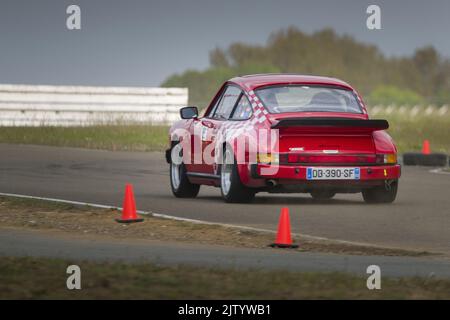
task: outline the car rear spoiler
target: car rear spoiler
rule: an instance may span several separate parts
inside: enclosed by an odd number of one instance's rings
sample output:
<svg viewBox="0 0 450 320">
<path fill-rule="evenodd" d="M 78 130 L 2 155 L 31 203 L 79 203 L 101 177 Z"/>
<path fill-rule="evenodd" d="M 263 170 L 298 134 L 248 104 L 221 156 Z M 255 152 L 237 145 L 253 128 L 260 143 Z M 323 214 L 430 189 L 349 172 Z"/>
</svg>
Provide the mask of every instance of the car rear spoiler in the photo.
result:
<svg viewBox="0 0 450 320">
<path fill-rule="evenodd" d="M 272 125 L 273 130 L 274 129 L 290 127 L 322 127 L 345 128 L 360 128 L 371 129 L 371 131 L 384 130 L 389 128 L 389 124 L 387 120 L 378 119 L 374 120 L 355 119 L 343 118 L 287 118 L 280 120 L 276 123 Z"/>
</svg>

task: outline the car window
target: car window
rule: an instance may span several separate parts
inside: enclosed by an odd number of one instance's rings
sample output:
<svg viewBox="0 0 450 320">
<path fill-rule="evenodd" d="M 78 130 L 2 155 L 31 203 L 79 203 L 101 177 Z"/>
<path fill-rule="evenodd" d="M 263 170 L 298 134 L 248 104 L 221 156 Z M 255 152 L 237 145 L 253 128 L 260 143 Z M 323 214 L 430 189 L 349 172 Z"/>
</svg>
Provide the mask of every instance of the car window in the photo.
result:
<svg viewBox="0 0 450 320">
<path fill-rule="evenodd" d="M 238 98 L 240 97 L 241 91 L 240 89 L 234 86 L 228 86 L 223 94 L 218 106 L 217 107 L 212 118 L 217 119 L 227 119 L 229 118 Z"/>
<path fill-rule="evenodd" d="M 250 103 L 248 99 L 245 95 L 242 95 L 232 115 L 231 119 L 236 120 L 245 120 L 250 118 L 252 114 L 252 108 Z"/>
<path fill-rule="evenodd" d="M 270 113 L 300 112 L 335 112 L 358 113 L 362 113 L 362 109 L 354 92 L 346 89 L 323 86 L 290 85 L 284 86 L 276 86 L 266 87 L 256 90 L 256 93 Z"/>
<path fill-rule="evenodd" d="M 222 98 L 223 93 L 226 89 L 226 88 L 222 90 L 221 91 L 216 99 L 215 98 L 214 104 L 210 110 L 207 115 L 205 115 L 206 117 L 211 118 L 212 118 L 220 103 Z"/>
</svg>

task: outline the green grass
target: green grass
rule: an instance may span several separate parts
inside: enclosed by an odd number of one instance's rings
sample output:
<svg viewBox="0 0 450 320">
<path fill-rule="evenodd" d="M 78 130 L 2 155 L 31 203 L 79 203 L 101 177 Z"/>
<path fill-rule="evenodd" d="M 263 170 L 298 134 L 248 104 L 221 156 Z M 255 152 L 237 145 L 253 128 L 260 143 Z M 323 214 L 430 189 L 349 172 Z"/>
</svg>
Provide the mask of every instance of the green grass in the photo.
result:
<svg viewBox="0 0 450 320">
<path fill-rule="evenodd" d="M 75 127 L 0 127 L 0 143 L 46 145 L 55 146 L 74 147 L 109 150 L 116 151 L 162 151 L 167 147 L 169 139 L 168 126 L 116 125 L 109 126 Z"/>
<path fill-rule="evenodd" d="M 424 115 L 415 117 L 403 116 L 399 114 L 393 114 L 389 115 L 378 115 L 374 118 L 384 118 L 388 120 L 390 124 L 388 132 L 393 138 L 397 146 L 400 153 L 412 151 L 421 151 L 423 140 L 428 139 L 430 142 L 431 152 L 441 152 L 450 154 L 450 115 L 440 117 L 436 115 L 428 116 Z"/>
<path fill-rule="evenodd" d="M 1 257 L 0 262 L 0 299 L 450 299 L 450 281 L 425 278 L 404 278 L 398 279 L 382 278 L 382 290 L 368 290 L 366 286 L 366 278 L 340 273 L 310 273 L 231 269 L 179 266 L 168 267 L 145 263 L 132 264 L 76 261 L 42 258 L 23 258 Z M 81 290 L 66 290 L 66 269 L 71 263 L 81 267 Z"/>
<path fill-rule="evenodd" d="M 150 126 L 113 125 L 109 126 L 79 127 L 62 128 L 58 127 L 0 127 L 0 143 L 29 144 L 75 147 L 111 150 L 134 151 L 162 151 L 167 147 L 169 138 L 167 126 Z M 433 152 L 439 152 L 450 153 L 450 115 L 442 116 L 435 115 L 427 116 L 422 114 L 415 117 L 394 113 L 390 115 L 379 114 L 374 118 L 386 118 L 390 123 L 389 132 L 395 140 L 400 153 L 411 151 L 420 151 L 423 140 L 428 138 Z"/>
</svg>

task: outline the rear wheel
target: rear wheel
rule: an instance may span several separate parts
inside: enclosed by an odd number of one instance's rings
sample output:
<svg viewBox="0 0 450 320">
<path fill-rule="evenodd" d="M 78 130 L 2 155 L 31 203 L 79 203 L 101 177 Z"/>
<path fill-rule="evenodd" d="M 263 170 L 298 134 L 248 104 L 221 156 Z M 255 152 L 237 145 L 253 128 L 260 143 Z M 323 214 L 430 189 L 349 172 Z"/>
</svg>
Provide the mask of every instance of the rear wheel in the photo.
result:
<svg viewBox="0 0 450 320">
<path fill-rule="evenodd" d="M 173 146 L 171 154 L 170 171 L 170 180 L 172 193 L 179 198 L 194 198 L 199 194 L 200 185 L 190 183 L 187 176 L 186 171 L 185 165 L 181 161 L 177 161 L 178 159 L 182 160 L 182 147 L 179 143 Z"/>
<path fill-rule="evenodd" d="M 244 186 L 241 181 L 238 173 L 237 166 L 233 153 L 230 149 L 226 148 L 223 159 L 223 163 L 220 168 L 220 179 L 221 183 L 220 187 L 222 196 L 225 201 L 229 203 L 246 203 L 250 202 L 254 199 L 255 195 L 255 191 L 251 189 Z"/>
<path fill-rule="evenodd" d="M 326 200 L 330 199 L 334 197 L 336 193 L 332 191 L 326 190 L 314 190 L 310 193 L 312 197 L 312 198 L 316 200 Z"/>
<path fill-rule="evenodd" d="M 363 198 L 366 203 L 392 203 L 396 198 L 398 187 L 398 181 L 394 181 L 394 182 L 373 188 L 363 190 L 362 192 Z"/>
</svg>

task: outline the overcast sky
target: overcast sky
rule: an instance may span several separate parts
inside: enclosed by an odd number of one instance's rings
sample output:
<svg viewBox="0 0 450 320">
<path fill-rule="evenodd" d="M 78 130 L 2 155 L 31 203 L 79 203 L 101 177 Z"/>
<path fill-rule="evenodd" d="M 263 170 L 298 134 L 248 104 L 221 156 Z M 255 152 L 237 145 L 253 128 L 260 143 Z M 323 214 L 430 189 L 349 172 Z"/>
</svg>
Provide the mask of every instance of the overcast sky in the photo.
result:
<svg viewBox="0 0 450 320">
<path fill-rule="evenodd" d="M 450 57 L 450 0 L 370 0 L 272 0 L 162 0 L 158 1 L 144 0 L 38 0 L 0 0 L 0 83 L 60 84 L 138 86 L 157 86 L 169 75 L 189 69 L 205 69 L 208 65 L 208 52 L 216 46 L 225 47 L 236 40 L 256 44 L 264 44 L 271 32 L 293 25 L 309 33 L 331 26 L 340 34 L 347 33 L 362 41 L 375 44 L 387 55 L 410 55 L 418 46 L 433 45 L 445 56 Z M 371 4 L 378 4 L 382 11 L 382 30 L 370 31 L 366 28 L 366 8 Z M 66 9 L 71 3 L 81 6 L 81 30 L 69 31 L 66 27 Z"/>
</svg>

